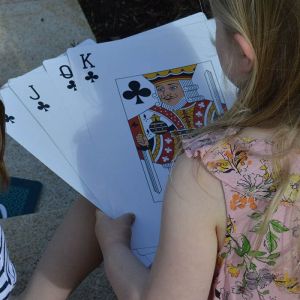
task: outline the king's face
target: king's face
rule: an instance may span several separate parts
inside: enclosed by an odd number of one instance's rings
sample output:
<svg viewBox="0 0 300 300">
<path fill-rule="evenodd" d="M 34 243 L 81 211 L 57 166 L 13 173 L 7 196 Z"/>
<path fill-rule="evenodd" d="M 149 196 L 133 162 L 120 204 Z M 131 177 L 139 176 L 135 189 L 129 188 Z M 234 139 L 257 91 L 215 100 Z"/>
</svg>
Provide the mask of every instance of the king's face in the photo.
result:
<svg viewBox="0 0 300 300">
<path fill-rule="evenodd" d="M 174 80 L 172 81 L 162 82 L 155 85 L 157 91 L 158 97 L 159 97 L 161 102 L 168 104 L 173 106 L 180 102 L 181 99 L 184 98 L 184 92 L 178 80 Z"/>
</svg>

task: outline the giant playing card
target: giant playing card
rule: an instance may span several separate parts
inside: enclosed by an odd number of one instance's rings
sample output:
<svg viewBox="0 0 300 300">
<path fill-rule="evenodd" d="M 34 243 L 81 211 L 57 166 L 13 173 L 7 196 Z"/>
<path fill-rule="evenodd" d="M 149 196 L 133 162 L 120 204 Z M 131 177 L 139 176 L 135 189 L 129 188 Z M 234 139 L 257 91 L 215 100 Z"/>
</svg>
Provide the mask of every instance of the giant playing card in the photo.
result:
<svg viewBox="0 0 300 300">
<path fill-rule="evenodd" d="M 158 33 L 154 36 L 140 37 L 130 40 L 120 42 L 116 45 L 110 43 L 70 50 L 68 55 L 76 77 L 85 76 L 97 74 L 98 79 L 84 81 L 85 85 L 89 84 L 91 98 L 95 100 L 94 110 L 86 111 L 87 124 L 102 167 L 95 176 L 108 183 L 102 194 L 104 199 L 109 199 L 112 205 L 113 217 L 126 212 L 134 212 L 136 216 L 131 245 L 134 252 L 146 264 L 152 261 L 159 238 L 160 220 L 163 196 L 172 164 L 177 155 L 180 136 L 205 125 L 221 115 L 233 102 L 233 93 L 229 92 L 223 93 L 225 84 L 220 66 L 207 24 L 192 24 L 181 28 Z M 82 60 L 88 69 L 83 68 Z"/>
</svg>

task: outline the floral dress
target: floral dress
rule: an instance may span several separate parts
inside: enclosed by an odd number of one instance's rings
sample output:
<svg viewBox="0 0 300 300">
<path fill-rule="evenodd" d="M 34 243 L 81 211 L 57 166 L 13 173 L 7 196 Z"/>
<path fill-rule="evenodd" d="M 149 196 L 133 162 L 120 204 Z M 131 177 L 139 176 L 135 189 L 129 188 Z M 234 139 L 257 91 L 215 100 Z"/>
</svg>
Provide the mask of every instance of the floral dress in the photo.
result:
<svg viewBox="0 0 300 300">
<path fill-rule="evenodd" d="M 212 299 L 230 300 L 235 299 L 257 299 L 276 300 L 300 299 L 300 284 L 291 271 L 291 263 L 288 267 L 284 258 L 288 258 L 295 268 L 300 261 L 296 252 L 292 252 L 291 247 L 300 236 L 300 213 L 295 201 L 300 195 L 300 155 L 294 155 L 291 159 L 291 167 L 288 186 L 284 192 L 279 206 L 272 215 L 266 226 L 266 234 L 260 236 L 258 232 L 264 219 L 264 213 L 268 207 L 277 189 L 276 178 L 271 159 L 272 147 L 272 142 L 262 138 L 238 137 L 234 131 L 218 134 L 209 134 L 192 140 L 184 141 L 185 152 L 189 157 L 200 158 L 207 169 L 222 183 L 225 199 L 227 218 L 227 225 L 224 245 L 218 254 L 212 293 Z M 225 139 L 224 135 L 232 135 L 232 139 Z M 258 236 L 262 238 L 261 242 L 257 244 Z"/>
</svg>

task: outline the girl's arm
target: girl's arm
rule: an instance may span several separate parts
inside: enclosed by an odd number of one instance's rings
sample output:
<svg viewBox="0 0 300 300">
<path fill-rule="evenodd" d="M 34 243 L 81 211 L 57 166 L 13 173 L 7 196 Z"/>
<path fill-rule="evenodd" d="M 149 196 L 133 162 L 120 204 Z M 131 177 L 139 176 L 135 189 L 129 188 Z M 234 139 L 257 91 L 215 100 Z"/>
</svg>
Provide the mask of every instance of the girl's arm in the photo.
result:
<svg viewBox="0 0 300 300">
<path fill-rule="evenodd" d="M 96 211 L 96 235 L 99 241 L 104 259 L 104 265 L 107 276 L 115 292 L 120 300 L 124 299 L 129 300 L 140 299 L 144 286 L 148 279 L 149 271 L 140 261 L 135 258 L 130 249 L 131 226 L 135 217 L 131 214 L 126 214 L 114 220 L 108 217 L 100 211 Z"/>
<path fill-rule="evenodd" d="M 171 299 L 175 300 L 208 299 L 215 267 L 218 247 L 217 228 L 225 228 L 225 209 L 223 191 L 220 182 L 210 174 L 195 160 L 182 156 L 178 161 L 176 167 L 172 173 L 165 197 L 159 246 L 155 260 L 151 270 L 146 269 L 133 255 L 129 249 L 129 241 L 131 219 L 129 215 L 125 215 L 116 220 L 109 219 L 103 215 L 98 215 L 96 230 L 103 252 L 106 271 L 109 279 L 119 299 L 139 299 L 148 300 Z"/>
</svg>

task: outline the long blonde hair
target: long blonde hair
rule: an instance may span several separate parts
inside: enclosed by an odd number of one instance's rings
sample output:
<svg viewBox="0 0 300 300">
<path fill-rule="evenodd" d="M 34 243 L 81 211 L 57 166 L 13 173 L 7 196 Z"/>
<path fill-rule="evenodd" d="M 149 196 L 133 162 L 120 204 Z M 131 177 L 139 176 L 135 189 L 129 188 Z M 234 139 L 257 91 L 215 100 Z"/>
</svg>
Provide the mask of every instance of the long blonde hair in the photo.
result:
<svg viewBox="0 0 300 300">
<path fill-rule="evenodd" d="M 292 149 L 299 151 L 300 147 L 300 59 L 299 51 L 300 47 L 300 0 L 209 0 L 213 14 L 223 25 L 230 39 L 235 33 L 241 34 L 251 46 L 255 53 L 254 65 L 250 75 L 239 91 L 237 100 L 231 109 L 220 119 L 202 130 L 201 133 L 209 132 L 231 127 L 244 128 L 248 127 L 265 128 L 275 128 L 275 142 L 272 157 L 274 169 L 274 175 L 278 180 L 277 190 L 265 215 L 256 244 L 257 249 L 261 245 L 267 225 L 272 215 L 276 210 L 289 183 L 289 163 L 285 158 Z"/>
</svg>

